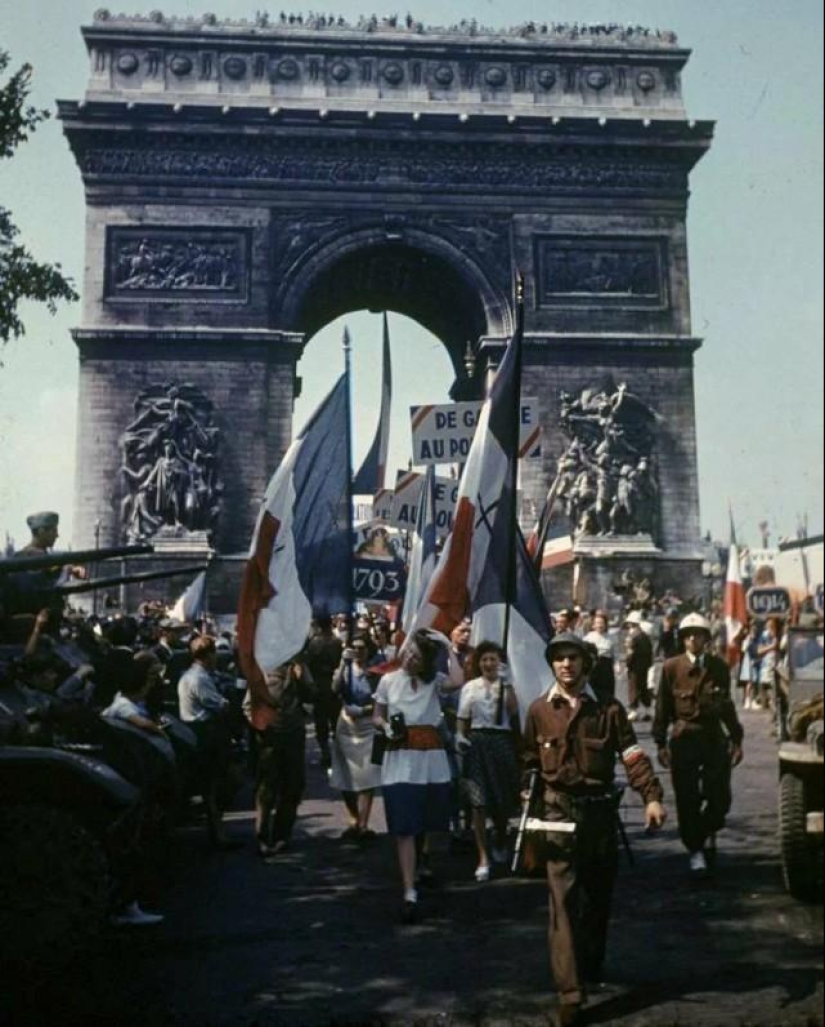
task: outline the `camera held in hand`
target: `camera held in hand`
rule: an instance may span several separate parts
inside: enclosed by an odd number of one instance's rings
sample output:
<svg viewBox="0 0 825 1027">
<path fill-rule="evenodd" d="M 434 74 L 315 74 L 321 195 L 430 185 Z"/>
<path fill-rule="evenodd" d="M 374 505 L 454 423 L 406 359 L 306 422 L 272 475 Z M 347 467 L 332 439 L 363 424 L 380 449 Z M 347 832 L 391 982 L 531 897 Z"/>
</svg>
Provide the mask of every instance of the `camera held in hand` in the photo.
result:
<svg viewBox="0 0 825 1027">
<path fill-rule="evenodd" d="M 406 738 L 407 732 L 407 727 L 404 715 L 401 712 L 391 715 L 389 722 L 392 733 L 392 741 L 402 741 Z"/>
</svg>

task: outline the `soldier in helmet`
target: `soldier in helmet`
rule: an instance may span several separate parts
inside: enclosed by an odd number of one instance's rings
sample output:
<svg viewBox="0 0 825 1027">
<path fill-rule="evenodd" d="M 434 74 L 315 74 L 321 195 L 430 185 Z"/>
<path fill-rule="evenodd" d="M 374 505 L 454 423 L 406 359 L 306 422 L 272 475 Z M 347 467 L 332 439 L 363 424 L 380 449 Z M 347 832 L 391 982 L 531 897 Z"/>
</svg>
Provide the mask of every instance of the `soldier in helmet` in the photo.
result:
<svg viewBox="0 0 825 1027">
<path fill-rule="evenodd" d="M 624 707 L 614 699 L 599 699 L 587 679 L 594 660 L 592 647 L 572 632 L 562 632 L 552 639 L 544 654 L 557 680 L 550 690 L 530 706 L 525 722 L 523 760 L 526 771 L 537 770 L 540 776 L 537 810 L 546 820 L 558 823 L 560 829 L 547 832 L 547 871 L 550 900 L 549 945 L 551 967 L 561 1003 L 562 1025 L 579 1023 L 586 981 L 599 981 L 605 956 L 606 936 L 618 863 L 617 822 L 617 791 L 614 786 L 615 764 L 622 761 L 630 784 L 642 796 L 647 827 L 661 827 L 666 815 L 662 802 L 663 792 L 645 752 L 640 748 Z"/>
<path fill-rule="evenodd" d="M 709 838 L 722 828 L 731 805 L 731 769 L 742 761 L 743 731 L 730 692 L 730 672 L 726 662 L 707 651 L 711 640 L 711 626 L 700 614 L 689 614 L 679 624 L 679 636 L 685 652 L 666 661 L 663 668 L 652 732 L 661 765 L 671 770 L 680 835 L 689 853 L 690 872 L 703 877 L 708 869 L 705 848 Z"/>
</svg>

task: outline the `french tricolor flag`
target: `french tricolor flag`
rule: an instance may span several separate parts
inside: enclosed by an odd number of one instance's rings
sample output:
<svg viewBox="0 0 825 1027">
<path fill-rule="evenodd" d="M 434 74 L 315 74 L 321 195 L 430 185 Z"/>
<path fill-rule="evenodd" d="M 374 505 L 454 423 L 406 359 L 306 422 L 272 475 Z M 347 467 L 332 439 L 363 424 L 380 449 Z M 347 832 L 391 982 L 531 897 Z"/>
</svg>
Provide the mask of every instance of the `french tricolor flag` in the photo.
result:
<svg viewBox="0 0 825 1027">
<path fill-rule="evenodd" d="M 502 644 L 506 611 L 509 604 L 509 628 L 507 647 L 514 685 L 523 711 L 551 681 L 543 657 L 545 645 L 550 636 L 549 620 L 539 584 L 514 516 L 513 466 L 518 450 L 520 377 L 522 337 L 519 327 L 507 349 L 481 413 L 459 487 L 454 524 L 411 631 L 429 626 L 447 634 L 470 612 L 473 616 L 473 640 L 487 639 Z M 511 577 L 511 560 L 515 560 L 515 574 Z"/>
<path fill-rule="evenodd" d="M 357 495 L 374 495 L 385 487 L 390 424 L 392 385 L 389 332 L 387 314 L 383 314 L 383 361 L 381 401 L 378 426 L 372 445 L 353 481 L 353 493 Z"/>
<path fill-rule="evenodd" d="M 288 450 L 270 482 L 259 513 L 240 592 L 237 626 L 240 663 L 252 695 L 252 725 L 262 731 L 271 720 L 272 709 L 266 702 L 265 676 L 298 654 L 306 642 L 313 614 L 332 614 L 349 609 L 352 550 L 348 515 L 349 487 L 347 375 L 343 375 Z"/>
<path fill-rule="evenodd" d="M 732 512 L 731 514 L 731 537 L 725 587 L 723 608 L 726 631 L 726 656 L 728 664 L 731 668 L 735 667 L 741 658 L 741 633 L 748 620 L 746 597 L 741 577 L 740 560 Z"/>
<path fill-rule="evenodd" d="M 435 494 L 435 465 L 430 465 L 426 471 L 423 488 L 419 499 L 416 526 L 413 537 L 402 617 L 402 626 L 406 636 L 408 635 L 436 567 L 438 557 L 436 552 L 437 536 Z"/>
</svg>

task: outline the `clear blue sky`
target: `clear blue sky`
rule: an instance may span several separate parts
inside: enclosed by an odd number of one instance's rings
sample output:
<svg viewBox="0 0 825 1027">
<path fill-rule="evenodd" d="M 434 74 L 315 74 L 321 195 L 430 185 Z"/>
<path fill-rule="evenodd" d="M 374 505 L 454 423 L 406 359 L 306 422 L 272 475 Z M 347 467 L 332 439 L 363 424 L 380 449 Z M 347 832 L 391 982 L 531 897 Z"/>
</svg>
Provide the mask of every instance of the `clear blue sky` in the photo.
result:
<svg viewBox="0 0 825 1027">
<path fill-rule="evenodd" d="M 773 0 L 555 0 L 551 5 L 535 0 L 427 0 L 409 6 L 415 17 L 436 25 L 473 17 L 497 27 L 529 20 L 632 23 L 672 29 L 693 53 L 683 79 L 689 116 L 718 121 L 715 144 L 692 175 L 689 225 L 694 332 L 706 340 L 695 361 L 702 525 L 725 539 L 728 499 L 733 502 L 739 534 L 756 545 L 758 521 L 768 519 L 775 536 L 794 532 L 797 514 L 808 512 L 811 531 L 822 531 L 823 514 L 823 107 L 822 9 L 816 0 L 780 4 Z M 24 311 L 28 335 L 0 351 L 0 531 L 25 539 L 25 514 L 38 507 L 62 510 L 62 542 L 70 542 L 78 359 L 68 330 L 82 321 L 78 304 L 51 318 L 33 305 Z M 80 176 L 56 120 L 42 126 L 12 160 L 0 163 L 0 203 L 11 208 L 25 240 L 39 258 L 59 261 L 78 284 L 83 281 L 84 202 Z M 53 108 L 55 98 L 81 98 L 89 69 L 79 30 L 102 1 L 0 0 L 0 45 L 10 51 L 14 65 L 29 60 L 35 67 L 35 103 Z M 409 450 L 408 408 L 411 403 L 445 402 L 450 373 L 443 347 L 414 323 L 393 317 L 395 388 L 391 465 L 404 466 Z M 354 335 L 357 455 L 367 448 L 376 418 L 380 320 L 361 313 L 347 318 Z M 313 339 L 299 368 L 307 387 L 296 409 L 296 428 L 303 423 L 340 368 L 340 325 L 332 325 Z M 221 17 L 253 17 L 260 0 L 171 0 L 139 6 L 115 0 L 113 9 L 144 13 L 159 5 L 166 14 L 199 15 L 208 9 Z M 313 7 L 352 18 L 371 10 L 359 0 Z M 406 13 L 407 8 L 375 6 L 376 14 Z"/>
</svg>

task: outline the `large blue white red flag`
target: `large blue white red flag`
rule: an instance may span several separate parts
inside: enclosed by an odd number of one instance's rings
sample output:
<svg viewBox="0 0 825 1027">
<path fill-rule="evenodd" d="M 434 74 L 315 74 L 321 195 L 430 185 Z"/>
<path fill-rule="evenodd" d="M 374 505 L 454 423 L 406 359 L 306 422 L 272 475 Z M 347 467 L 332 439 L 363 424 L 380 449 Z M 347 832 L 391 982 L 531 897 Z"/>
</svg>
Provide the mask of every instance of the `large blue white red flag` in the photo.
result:
<svg viewBox="0 0 825 1027">
<path fill-rule="evenodd" d="M 504 356 L 487 399 L 484 403 L 459 486 L 452 531 L 445 544 L 440 560 L 411 629 L 431 627 L 447 634 L 476 606 L 476 597 L 488 568 L 488 556 L 497 522 L 501 530 L 510 530 L 511 510 L 506 499 L 511 473 L 510 461 L 515 459 L 518 446 L 517 404 L 519 391 L 521 332 L 516 332 Z"/>
<path fill-rule="evenodd" d="M 402 628 L 408 635 L 437 564 L 436 544 L 437 540 L 435 490 L 435 465 L 430 465 L 427 469 L 421 494 L 419 500 L 416 525 L 413 536 L 402 617 Z"/>
<path fill-rule="evenodd" d="M 544 658 L 545 649 L 553 634 L 548 611 L 537 573 L 520 530 L 516 527 L 516 587 L 511 602 L 506 656 L 512 684 L 523 716 L 532 702 L 545 692 L 552 683 L 552 673 Z M 493 544 L 488 548 L 487 563 L 473 605 L 471 642 L 474 646 L 485 639 L 500 644 L 504 636 L 507 590 L 507 558 L 510 548 L 506 519 L 499 513 L 493 531 Z M 511 491 L 508 484 L 502 503 L 511 502 Z"/>
<path fill-rule="evenodd" d="M 286 453 L 267 490 L 259 514 L 242 583 L 238 611 L 239 659 L 251 691 L 253 725 L 260 730 L 270 722 L 272 710 L 266 703 L 265 675 L 302 651 L 313 614 L 332 614 L 350 609 L 352 544 L 348 516 L 349 488 L 347 376 L 343 375 Z"/>
<path fill-rule="evenodd" d="M 726 656 L 728 664 L 732 668 L 738 664 L 741 658 L 741 633 L 748 620 L 746 597 L 741 577 L 740 559 L 732 513 L 731 514 L 730 545 L 725 587 L 723 609 L 726 632 Z"/>
<path fill-rule="evenodd" d="M 378 427 L 372 444 L 364 460 L 353 481 L 353 493 L 359 495 L 374 495 L 385 488 L 388 446 L 389 440 L 391 405 L 392 379 L 388 322 L 386 312 L 383 316 L 383 356 L 381 402 Z"/>
<path fill-rule="evenodd" d="M 172 607 L 168 611 L 170 617 L 184 623 L 193 621 L 201 616 L 205 610 L 206 588 L 206 572 L 202 571 L 197 576 Z"/>
</svg>

